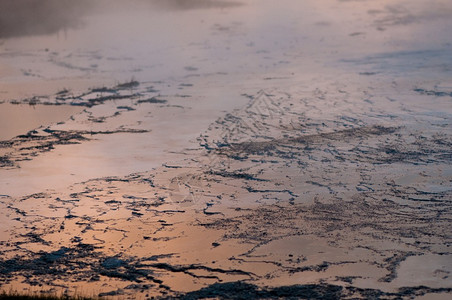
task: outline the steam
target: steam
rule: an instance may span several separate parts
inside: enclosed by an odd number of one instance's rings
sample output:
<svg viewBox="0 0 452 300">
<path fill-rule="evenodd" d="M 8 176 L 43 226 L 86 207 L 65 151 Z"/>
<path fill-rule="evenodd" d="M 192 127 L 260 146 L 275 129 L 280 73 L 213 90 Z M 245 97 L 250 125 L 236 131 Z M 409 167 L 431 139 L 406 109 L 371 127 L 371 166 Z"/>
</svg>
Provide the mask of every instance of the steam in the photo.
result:
<svg viewBox="0 0 452 300">
<path fill-rule="evenodd" d="M 197 9 L 218 8 L 235 6 L 240 4 L 234 1 L 196 0 L 128 0 L 126 1 L 118 0 L 11 0 L 0 0 L 0 38 L 7 38 L 32 35 L 52 34 L 65 29 L 74 28 L 83 24 L 83 20 L 86 15 L 116 11 L 121 11 L 125 12 L 129 11 L 146 9 L 153 10 L 163 9 L 166 10 L 178 10 Z"/>
</svg>

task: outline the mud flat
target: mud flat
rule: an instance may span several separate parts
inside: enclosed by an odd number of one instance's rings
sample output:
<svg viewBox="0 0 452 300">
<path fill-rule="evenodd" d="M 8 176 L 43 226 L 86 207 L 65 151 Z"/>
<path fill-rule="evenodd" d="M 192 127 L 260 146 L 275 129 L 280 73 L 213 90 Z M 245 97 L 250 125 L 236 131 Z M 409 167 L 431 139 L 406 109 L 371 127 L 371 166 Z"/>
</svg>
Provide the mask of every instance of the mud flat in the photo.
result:
<svg viewBox="0 0 452 300">
<path fill-rule="evenodd" d="M 62 108 L 67 113 L 47 118 L 0 142 L 0 290 L 76 295 L 119 299 L 175 298 L 448 299 L 452 294 L 452 61 L 448 54 L 452 43 L 446 29 L 451 23 L 447 12 L 452 11 L 447 1 L 339 1 L 327 5 L 308 0 L 301 6 L 297 1 L 285 1 L 276 7 L 273 1 L 224 2 L 218 7 L 212 1 L 190 9 L 184 5 L 149 18 L 141 11 L 135 15 L 135 26 L 159 21 L 175 27 L 166 27 L 169 39 L 153 34 L 154 27 L 148 26 L 152 39 L 147 39 L 142 26 L 124 36 L 110 37 L 103 47 L 84 44 L 84 47 L 73 48 L 72 41 L 53 42 L 58 50 L 35 49 L 22 39 L 6 40 L 1 47 L 0 63 L 18 69 L 7 72 L 0 85 L 4 107 Z M 96 34 L 96 28 L 117 13 L 103 14 L 69 36 L 81 42 L 85 33 Z M 167 28 L 196 28 L 197 35 L 186 36 Z M 426 42 L 409 38 L 414 32 L 426 33 Z M 49 43 L 50 37 L 39 37 Z M 120 42 L 130 41 L 135 47 Z"/>
</svg>

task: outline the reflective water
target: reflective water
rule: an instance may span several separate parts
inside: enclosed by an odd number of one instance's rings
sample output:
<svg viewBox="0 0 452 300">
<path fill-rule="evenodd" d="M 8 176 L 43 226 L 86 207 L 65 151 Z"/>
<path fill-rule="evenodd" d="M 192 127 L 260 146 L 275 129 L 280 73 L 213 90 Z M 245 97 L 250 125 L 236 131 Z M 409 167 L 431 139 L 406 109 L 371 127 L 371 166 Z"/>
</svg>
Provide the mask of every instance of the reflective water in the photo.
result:
<svg viewBox="0 0 452 300">
<path fill-rule="evenodd" d="M 8 140 L 18 135 L 25 134 L 29 131 L 39 127 L 49 125 L 52 123 L 62 122 L 66 121 L 69 117 L 82 111 L 84 108 L 72 106 L 28 105 L 24 104 L 20 105 L 14 104 L 4 103 L 0 105 L 0 140 Z"/>
<path fill-rule="evenodd" d="M 452 21 L 448 17 L 452 9 L 449 1 L 440 0 L 432 1 L 291 1 L 253 0 L 237 2 L 223 1 L 127 1 L 109 1 L 83 2 L 65 1 L 76 10 L 48 13 L 49 9 L 59 8 L 53 0 L 38 7 L 41 13 L 47 12 L 46 18 L 60 23 L 77 16 L 77 26 L 59 25 L 47 32 L 28 32 L 28 35 L 11 32 L 0 44 L 0 100 L 8 101 L 43 95 L 53 97 L 60 90 L 67 89 L 74 94 L 86 92 L 90 88 L 115 85 L 133 78 L 165 95 L 186 94 L 193 97 L 183 99 L 182 105 L 191 109 L 169 110 L 164 119 L 198 120 L 190 123 L 192 129 L 179 148 L 174 148 L 169 135 L 153 136 L 152 142 L 170 151 L 178 151 L 191 145 L 188 141 L 193 140 L 205 126 L 227 111 L 241 106 L 248 100 L 240 94 L 253 93 L 263 88 L 282 88 L 295 85 L 322 88 L 324 83 L 339 80 L 346 85 L 360 87 L 366 76 L 389 81 L 395 78 L 412 78 L 412 83 L 421 82 L 427 73 L 430 81 L 447 79 L 443 74 L 450 74 L 452 41 L 449 30 Z M 124 169 L 124 174 L 137 171 L 136 156 L 119 151 L 116 155 L 130 157 L 130 162 L 115 167 L 115 159 L 106 153 L 103 157 L 113 165 L 94 170 Z M 144 128 L 156 132 L 177 132 L 179 127 L 155 119 Z M 109 175 L 110 171 L 93 173 L 88 160 L 84 177 L 70 176 L 74 181 Z M 32 0 L 28 0 L 18 12 L 30 14 Z M 53 160 L 51 153 L 45 159 L 38 157 L 34 161 L 44 166 L 47 159 Z M 17 126 L 17 134 L 30 130 Z M 47 119 L 37 126 L 52 123 L 54 119 Z M 26 31 L 34 26 L 24 23 L 22 28 Z M 140 107 L 144 116 L 151 107 Z M 28 163 L 23 163 L 21 172 L 26 172 Z M 160 158 L 148 167 L 162 163 Z M 11 5 L 12 1 L 4 1 L 2 5 Z M 144 122 L 139 118 L 130 122 Z M 88 149 L 76 153 L 89 153 Z"/>
<path fill-rule="evenodd" d="M 414 157 L 425 153 L 412 145 L 422 145 L 431 132 L 438 134 L 438 144 L 430 143 L 442 150 L 441 133 L 448 134 L 452 116 L 449 94 L 452 90 L 452 34 L 452 6 L 449 0 L 307 1 L 283 0 L 215 1 L 58 1 L 71 6 L 68 11 L 45 12 L 58 2 L 49 0 L 35 11 L 30 5 L 39 1 L 26 0 L 21 12 L 45 16 L 46 20 L 39 28 L 31 18 L 19 26 L 10 19 L 11 29 L 0 31 L 0 101 L 13 102 L 36 96 L 54 103 L 58 92 L 67 89 L 68 101 L 80 101 L 85 92 L 90 99 L 116 93 L 91 91 L 114 89 L 118 84 L 137 80 L 140 84 L 125 91 L 130 97 L 115 99 L 81 110 L 72 106 L 16 106 L 8 103 L 0 104 L 1 124 L 5 139 L 39 128 L 51 131 L 83 132 L 87 139 L 64 144 L 51 143 L 49 152 L 35 147 L 36 139 L 2 150 L 0 155 L 14 160 L 17 165 L 0 169 L 0 180 L 2 239 L 14 241 L 7 245 L 11 257 L 19 251 L 55 251 L 83 238 L 86 243 L 104 245 L 99 252 L 109 256 L 120 254 L 141 257 L 157 254 L 178 253 L 174 257 L 161 259 L 173 264 L 199 264 L 251 270 L 265 285 L 314 282 L 359 274 L 356 286 L 381 288 L 381 280 L 390 271 L 386 264 L 394 253 L 414 251 L 416 244 L 404 235 L 397 221 L 406 216 L 381 199 L 397 192 L 410 195 L 401 188 L 447 192 L 450 185 L 450 165 L 442 164 L 440 173 L 436 164 L 413 166 L 396 155 Z M 177 163 L 187 163 L 187 175 L 198 166 L 200 146 L 198 138 L 210 128 L 211 140 L 220 139 L 224 128 L 215 120 L 246 105 L 261 90 L 276 91 L 275 101 L 290 102 L 289 109 L 279 102 L 280 113 L 297 112 L 292 134 L 308 128 L 316 132 L 338 130 L 338 125 L 389 124 L 395 128 L 406 126 L 417 135 L 399 137 L 385 142 L 383 134 L 374 144 L 365 140 L 349 147 L 346 141 L 315 156 L 301 155 L 303 164 L 290 166 L 271 157 L 249 163 L 234 161 L 240 174 L 227 174 L 217 181 L 206 181 L 204 199 L 182 213 L 180 204 L 168 197 L 175 186 L 173 179 L 184 177 Z M 198 278 L 185 273 L 151 269 L 176 291 L 187 291 L 214 282 L 213 278 Z M 399 266 L 402 273 L 426 273 L 416 264 L 447 265 L 450 257 L 431 256 L 410 258 Z M 251 212 L 264 203 L 274 203 L 285 202 L 289 208 L 279 214 L 256 213 L 255 219 L 239 215 Z M 328 272 L 311 270 L 292 274 L 286 266 L 299 266 L 298 260 L 308 259 L 306 266 L 322 266 L 323 261 L 333 261 Z M 372 189 L 380 190 L 377 201 L 389 206 L 367 208 L 367 202 L 352 198 L 356 193 L 365 194 Z M 397 162 L 386 165 L 352 160 L 357 150 L 361 156 L 386 155 Z M 267 139 L 292 120 L 264 120 L 269 132 L 252 132 Z M 318 204 L 318 211 L 312 214 L 305 208 L 281 225 L 278 221 L 291 216 L 293 203 Z M 245 181 L 239 178 L 249 168 L 268 177 L 268 181 Z M 351 211 L 343 210 L 345 216 L 334 216 L 341 207 L 321 205 L 331 200 L 349 202 Z M 24 239 L 31 229 L 49 242 L 51 246 Z M 105 277 L 105 290 L 126 286 L 126 282 Z M 197 224 L 217 218 L 229 221 L 207 230 Z M 239 228 L 226 229 L 236 221 L 241 224 L 243 236 L 227 239 L 224 234 L 235 235 Z M 111 182 L 105 177 L 126 176 L 137 172 L 149 172 L 140 176 Z M 353 162 L 327 161 L 328 154 L 339 153 Z M 99 293 L 98 282 L 72 284 Z M 423 280 L 430 282 L 442 274 L 431 269 Z M 437 227 L 432 242 L 436 248 L 442 241 Z M 163 208 L 145 205 L 164 198 Z M 317 230 L 320 236 L 302 237 L 306 232 Z M 233 260 L 246 251 L 248 261 Z M 368 217 L 375 217 L 378 226 L 369 225 Z M 22 280 L 17 278 L 10 286 L 17 288 Z M 126 195 L 143 196 L 143 203 Z M 435 159 L 448 159 L 443 150 Z M 440 286 L 450 285 L 450 280 L 442 279 Z M 412 225 L 414 218 L 405 220 L 404 226 Z M 348 240 L 334 234 L 347 232 Z M 30 198 L 19 198 L 33 193 L 43 193 Z M 228 280 L 243 278 L 221 274 Z M 0 10 L 0 20 L 5 20 L 5 10 Z M 152 97 L 168 101 L 151 103 Z M 298 195 L 294 201 L 286 188 Z M 0 5 L 12 5 L 13 1 L 1 1 Z M 266 234 L 274 237 L 264 244 Z M 398 285 L 387 283 L 388 291 Z M 120 245 L 129 251 L 114 249 Z M 242 237 L 252 237 L 243 244 Z M 196 270 L 201 276 L 209 272 Z M 213 135 L 219 127 L 219 138 Z"/>
</svg>

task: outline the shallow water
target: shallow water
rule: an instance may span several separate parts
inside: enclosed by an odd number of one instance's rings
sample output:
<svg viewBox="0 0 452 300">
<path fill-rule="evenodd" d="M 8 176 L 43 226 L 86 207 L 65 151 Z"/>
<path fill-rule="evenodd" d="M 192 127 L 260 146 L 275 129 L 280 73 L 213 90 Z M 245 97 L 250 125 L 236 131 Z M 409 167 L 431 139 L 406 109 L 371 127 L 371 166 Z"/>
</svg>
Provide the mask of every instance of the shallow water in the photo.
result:
<svg viewBox="0 0 452 300">
<path fill-rule="evenodd" d="M 188 108 L 169 113 L 168 118 L 195 118 L 209 124 L 222 115 L 222 111 L 230 111 L 243 105 L 248 99 L 241 94 L 256 92 L 261 89 L 297 85 L 309 90 L 313 87 L 323 89 L 325 82 L 343 78 L 343 84 L 359 88 L 370 78 L 404 78 L 428 76 L 432 80 L 444 80 L 451 64 L 448 55 L 452 41 L 447 31 L 447 11 L 451 9 L 446 1 L 436 1 L 427 5 L 423 1 L 411 2 L 409 6 L 403 1 L 394 3 L 386 1 L 370 2 L 340 1 L 335 3 L 306 1 L 301 4 L 296 1 L 245 1 L 238 5 L 211 5 L 210 1 L 195 1 L 189 10 L 186 2 L 175 1 L 171 6 L 153 4 L 149 7 L 139 1 L 125 9 L 119 2 L 106 8 L 101 0 L 90 10 L 80 14 L 81 24 L 45 35 L 20 36 L 4 40 L 0 46 L 0 70 L 8 70 L 0 73 L 0 99 L 17 100 L 38 95 L 50 96 L 50 102 L 56 93 L 66 88 L 76 95 L 93 88 L 105 86 L 110 87 L 133 78 L 157 91 L 153 94 L 192 96 L 181 104 Z M 159 122 L 153 122 L 145 129 L 164 133 L 169 126 Z M 124 165 L 116 166 L 115 155 L 127 155 L 121 151 L 111 156 L 111 169 L 124 169 Z M 203 126 L 194 126 L 189 140 L 196 138 Z M 134 167 L 139 163 L 127 163 L 129 174 L 143 169 Z M 36 127 L 54 122 L 49 118 Z M 170 141 L 160 140 L 156 144 L 166 144 Z M 416 37 L 422 33 L 422 43 Z M 150 107 L 139 107 L 144 112 Z"/>
<path fill-rule="evenodd" d="M 80 107 L 61 105 L 62 106 L 46 105 L 38 105 L 16 104 L 2 103 L 4 104 L 0 104 L 0 140 L 8 140 L 18 135 L 26 134 L 27 132 L 42 126 L 47 126 L 53 123 L 63 122 L 73 115 L 77 114 L 84 109 Z"/>
<path fill-rule="evenodd" d="M 17 33 L 0 42 L 0 99 L 24 103 L 37 98 L 35 106 L 3 104 L 5 140 L 35 129 L 34 133 L 2 144 L 0 155 L 0 269 L 12 277 L 0 277 L 1 289 L 35 289 L 35 282 L 42 284 L 41 290 L 73 293 L 76 289 L 122 298 L 171 295 L 238 280 L 269 287 L 292 284 L 337 285 L 348 298 L 364 297 L 357 288 L 372 288 L 375 293 L 393 292 L 404 298 L 439 292 L 434 288 L 450 288 L 450 246 L 451 149 L 452 38 L 450 34 L 452 6 L 448 1 L 294 1 L 253 0 L 245 1 L 176 1 L 132 2 L 96 1 L 96 7 L 79 14 L 74 24 L 62 23 L 46 32 Z M 42 261 L 52 261 L 58 270 L 43 266 Z M 25 116 L 24 110 L 31 115 L 18 125 L 11 125 Z M 20 271 L 8 263 L 15 256 Z M 19 118 L 8 112 L 17 109 Z M 412 289 L 417 284 L 427 288 Z"/>
</svg>

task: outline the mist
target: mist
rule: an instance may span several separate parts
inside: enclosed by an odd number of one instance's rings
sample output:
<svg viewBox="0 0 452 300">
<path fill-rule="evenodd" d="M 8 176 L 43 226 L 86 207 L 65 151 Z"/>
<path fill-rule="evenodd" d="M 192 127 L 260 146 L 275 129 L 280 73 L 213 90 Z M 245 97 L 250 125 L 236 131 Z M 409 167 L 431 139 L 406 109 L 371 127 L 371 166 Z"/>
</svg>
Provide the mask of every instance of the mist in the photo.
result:
<svg viewBox="0 0 452 300">
<path fill-rule="evenodd" d="M 87 15 L 118 11 L 127 12 L 139 10 L 180 10 L 201 9 L 229 7 L 240 5 L 240 3 L 232 1 L 192 0 L 136 0 L 128 1 L 114 0 L 110 1 L 106 0 L 81 0 L 77 1 L 65 0 L 4 0 L 0 2 L 0 38 L 8 38 L 32 35 L 52 34 L 62 30 L 79 27 L 83 25 L 83 20 Z"/>
<path fill-rule="evenodd" d="M 82 16 L 90 10 L 93 5 L 90 1 L 82 0 L 77 2 L 69 0 L 5 0 L 0 2 L 0 38 L 8 38 L 20 36 L 44 34 L 49 34 L 54 33 L 62 29 L 75 27 L 81 24 Z"/>
</svg>

